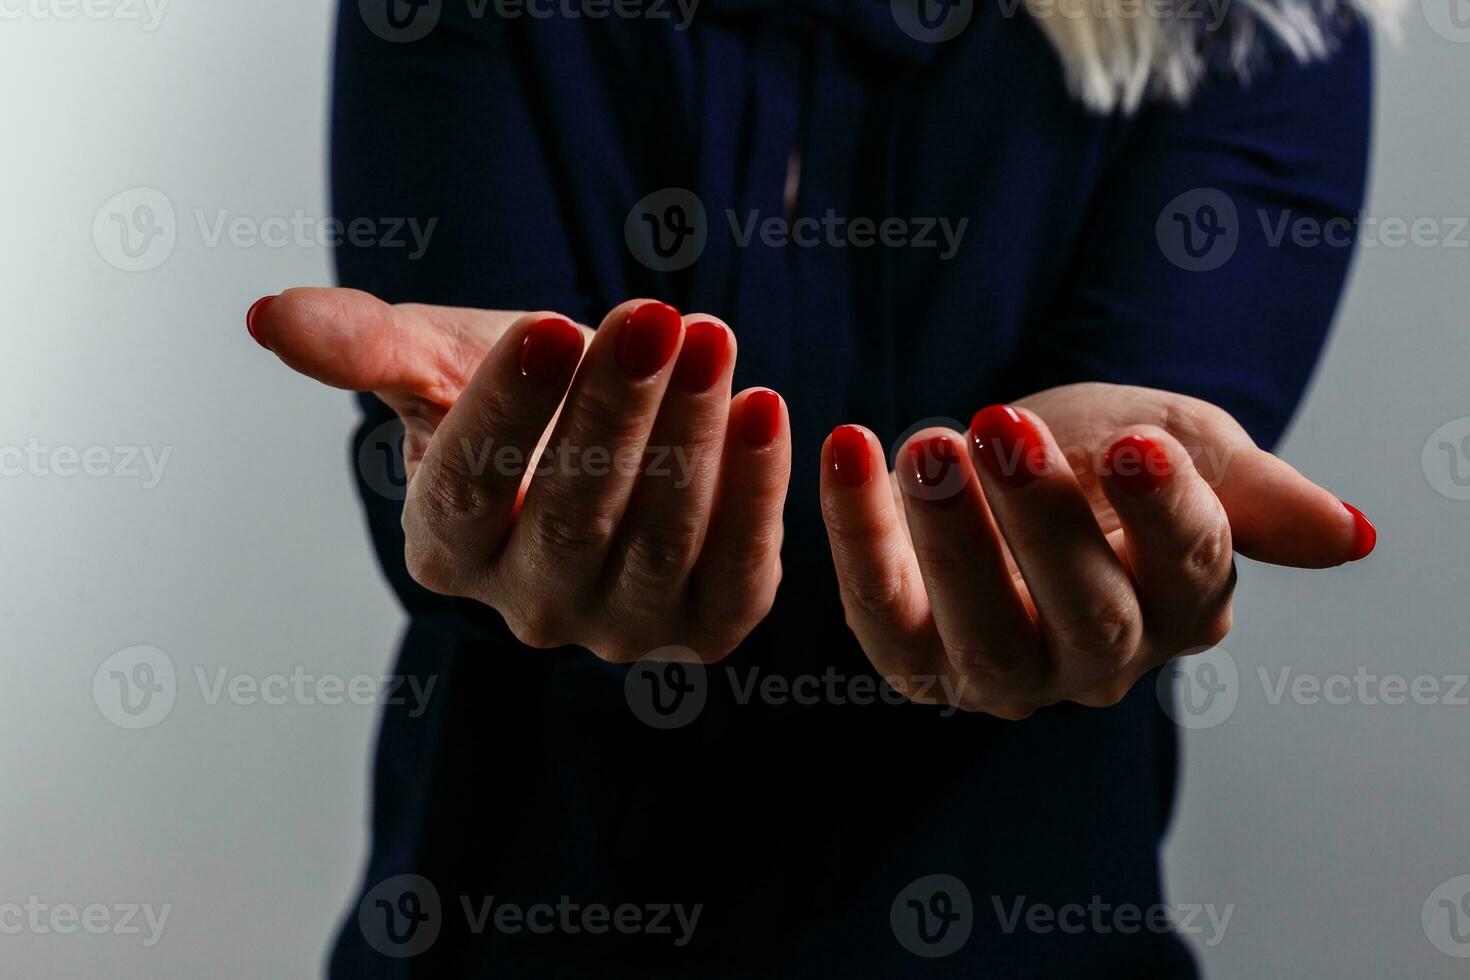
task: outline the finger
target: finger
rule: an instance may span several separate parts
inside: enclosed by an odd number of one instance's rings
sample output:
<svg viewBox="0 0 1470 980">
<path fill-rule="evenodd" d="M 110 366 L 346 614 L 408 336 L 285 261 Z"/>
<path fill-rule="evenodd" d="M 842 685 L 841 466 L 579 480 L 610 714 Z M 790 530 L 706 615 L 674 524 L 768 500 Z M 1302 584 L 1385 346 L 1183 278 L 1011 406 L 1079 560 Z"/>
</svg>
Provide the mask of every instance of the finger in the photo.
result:
<svg viewBox="0 0 1470 980">
<path fill-rule="evenodd" d="M 643 467 L 619 531 L 619 539 L 608 567 L 608 603 L 625 618 L 634 620 L 683 596 L 683 586 L 705 540 L 718 479 L 730 405 L 730 387 L 736 355 L 735 339 L 728 326 L 716 318 L 704 315 L 684 318 L 685 339 L 650 436 Z"/>
<path fill-rule="evenodd" d="M 486 357 L 435 433 L 411 482 L 403 516 L 410 570 L 423 586 L 447 594 L 468 595 L 477 587 L 481 566 L 488 566 L 516 511 L 519 492 L 538 442 L 561 402 L 582 353 L 583 335 L 569 320 L 551 313 L 532 313 L 516 321 Z"/>
<path fill-rule="evenodd" d="M 930 675 L 946 667 L 917 559 L 900 522 L 884 460 L 875 437 L 865 428 L 845 424 L 833 431 L 822 448 L 821 494 L 824 517 L 849 625 L 880 672 L 887 676 Z"/>
<path fill-rule="evenodd" d="M 1220 467 L 1214 489 L 1230 518 L 1235 550 L 1253 559 L 1280 565 L 1310 568 L 1331 567 L 1365 558 L 1376 547 L 1376 530 L 1361 512 L 1305 477 L 1283 460 L 1252 445 L 1237 448 Z"/>
<path fill-rule="evenodd" d="M 986 703 L 1019 701 L 1019 694 L 1036 692 L 1047 664 L 1036 626 L 1007 565 L 1006 551 L 958 433 L 932 428 L 916 434 L 899 454 L 898 473 L 913 546 L 945 652 L 957 672 L 970 677 Z"/>
<path fill-rule="evenodd" d="M 1151 426 L 1134 426 L 1119 435 L 1104 452 L 1098 466 L 1102 486 L 1124 529 L 1128 562 L 1132 568 L 1149 635 L 1166 637 L 1168 647 L 1151 651 L 1157 663 L 1185 648 L 1217 644 L 1230 629 L 1231 601 L 1235 578 L 1230 523 L 1221 503 L 1196 470 L 1186 449 L 1164 430 Z"/>
<path fill-rule="evenodd" d="M 1089 692 L 1082 703 L 1112 703 L 1126 692 L 1126 686 L 1112 684 L 1138 655 L 1142 631 L 1141 617 L 1130 576 L 1107 541 L 1074 474 L 1045 424 L 1030 412 L 998 404 L 977 412 L 970 429 L 970 446 L 989 505 L 1022 574 L 1037 611 L 1042 633 L 1053 658 L 1060 689 Z"/>
<path fill-rule="evenodd" d="M 523 314 L 518 311 L 492 311 L 407 304 L 394 306 L 358 290 L 325 288 L 297 288 L 257 302 L 247 315 L 247 326 L 253 337 L 295 370 L 331 386 L 358 391 L 395 392 L 420 396 L 447 411 L 492 345 Z"/>
<path fill-rule="evenodd" d="M 789 418 L 783 400 L 773 390 L 760 388 L 744 391 L 730 403 L 730 423 L 726 429 L 718 488 L 707 537 L 690 580 L 693 606 L 706 632 L 717 637 L 741 638 L 770 611 L 780 579 L 780 553 L 783 537 L 783 514 L 791 470 L 791 444 Z"/>
<path fill-rule="evenodd" d="M 1283 460 L 1257 447 L 1251 437 L 1230 414 L 1208 402 L 1154 389 L 1126 389 L 1137 402 L 1124 409 L 1130 417 L 1117 419 L 1116 425 L 1154 421 L 1188 449 L 1202 478 L 1214 489 L 1230 519 L 1235 551 L 1257 560 L 1295 567 L 1329 567 L 1366 557 L 1376 544 L 1376 531 L 1360 512 L 1309 480 Z"/>
<path fill-rule="evenodd" d="M 681 316 L 672 307 L 656 301 L 640 300 L 623 304 L 609 314 L 586 353 L 527 492 L 524 507 L 512 533 L 507 558 L 525 580 L 585 583 L 599 576 L 639 474 L 644 452 L 684 336 Z"/>
</svg>

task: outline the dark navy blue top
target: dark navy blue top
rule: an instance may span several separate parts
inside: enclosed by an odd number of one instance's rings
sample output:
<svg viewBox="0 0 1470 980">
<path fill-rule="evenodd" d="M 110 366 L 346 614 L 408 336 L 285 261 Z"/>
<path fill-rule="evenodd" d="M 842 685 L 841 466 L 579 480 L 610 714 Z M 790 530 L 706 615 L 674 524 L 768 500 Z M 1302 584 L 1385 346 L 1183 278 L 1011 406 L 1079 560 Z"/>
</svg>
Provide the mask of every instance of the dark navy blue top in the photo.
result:
<svg viewBox="0 0 1470 980">
<path fill-rule="evenodd" d="M 443 0 L 438 25 L 418 41 L 386 41 L 350 0 L 340 10 L 332 133 L 333 198 L 338 217 L 439 219 L 428 252 L 347 245 L 337 252 L 342 283 L 397 301 L 560 311 L 592 325 L 622 299 L 648 295 L 728 320 L 741 341 L 736 384 L 775 387 L 791 404 L 795 454 L 782 587 L 772 614 L 722 667 L 787 676 L 872 672 L 844 623 L 815 490 L 820 443 L 837 423 L 865 423 L 889 446 L 924 419 L 966 419 L 980 406 L 1075 380 L 1105 380 L 1181 391 L 1223 405 L 1265 446 L 1278 439 L 1308 380 L 1344 281 L 1351 248 L 1276 234 L 1283 219 L 1355 218 L 1362 200 L 1369 117 L 1369 48 L 1364 29 L 1348 23 L 1331 58 L 1306 67 L 1270 51 L 1249 81 L 1212 75 L 1187 109 L 1149 104 L 1134 116 L 1088 114 L 1067 93 L 1057 57 L 1034 21 L 983 3 L 958 39 L 924 45 L 898 29 L 886 1 L 704 2 L 687 32 L 672 21 L 474 16 L 481 4 Z M 430 908 L 373 896 L 347 913 L 329 967 L 333 977 L 644 975 L 1074 977 L 1194 976 L 1186 945 L 1173 933 L 1007 929 L 995 903 L 1152 905 L 1163 901 L 1159 852 L 1176 788 L 1176 736 L 1147 681 L 1111 710 L 1059 705 L 1018 724 L 909 704 L 741 704 L 716 668 L 699 718 L 671 732 L 641 723 L 623 695 L 626 671 L 580 650 L 534 651 L 518 645 L 493 610 L 425 593 L 406 574 L 392 474 L 360 465 L 366 514 L 383 568 L 411 615 L 396 672 L 437 678 L 427 712 L 414 718 L 412 702 L 385 708 L 374 773 L 371 854 L 362 890 L 405 874 L 431 882 L 438 901 L 432 941 L 389 957 L 372 917 Z M 791 154 L 801 151 L 798 216 L 969 222 L 953 257 L 942 247 L 739 246 L 726 215 L 780 217 Z M 702 904 L 692 943 L 677 948 L 668 935 L 476 929 L 488 897 L 500 904 Z M 969 941 L 945 958 L 920 958 L 896 938 L 889 910 L 906 885 L 930 873 L 961 879 L 974 906 Z M 706 210 L 707 245 L 692 266 L 658 273 L 629 250 L 624 224 L 641 198 L 669 187 L 694 191 Z M 359 448 L 391 415 L 367 395 Z"/>
</svg>

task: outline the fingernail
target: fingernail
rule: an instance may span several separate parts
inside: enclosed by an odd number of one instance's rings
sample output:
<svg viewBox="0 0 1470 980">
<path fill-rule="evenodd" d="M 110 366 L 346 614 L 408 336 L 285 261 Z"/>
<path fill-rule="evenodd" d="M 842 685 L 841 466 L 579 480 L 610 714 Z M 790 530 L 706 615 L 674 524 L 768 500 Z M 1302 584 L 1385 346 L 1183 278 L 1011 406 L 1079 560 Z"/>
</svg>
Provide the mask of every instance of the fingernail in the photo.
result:
<svg viewBox="0 0 1470 980">
<path fill-rule="evenodd" d="M 255 328 L 255 322 L 258 315 L 270 302 L 277 298 L 276 294 L 259 298 L 248 310 L 245 318 L 247 329 L 251 336 L 257 343 L 261 343 Z"/>
<path fill-rule="evenodd" d="M 870 454 L 865 432 L 859 426 L 843 425 L 835 429 L 831 436 L 832 459 L 834 475 L 840 484 L 851 487 L 860 487 L 869 480 L 871 468 Z"/>
<path fill-rule="evenodd" d="M 971 437 L 976 455 L 981 464 L 994 480 L 1011 487 L 1024 487 L 1046 470 L 1045 452 L 1040 438 L 1027 418 L 1008 405 L 992 405 L 977 412 L 971 422 Z"/>
<path fill-rule="evenodd" d="M 1123 437 L 1110 446 L 1104 455 L 1104 471 L 1126 492 L 1135 496 L 1145 496 L 1159 489 L 1172 473 L 1167 455 L 1157 444 L 1144 436 L 1135 434 Z"/>
<path fill-rule="evenodd" d="M 532 324 L 524 336 L 519 357 L 519 367 L 523 376 L 536 383 L 548 384 L 565 379 L 577 364 L 582 353 L 582 336 L 576 326 L 564 318 L 549 317 Z"/>
<path fill-rule="evenodd" d="M 1355 537 L 1353 550 L 1348 560 L 1357 561 L 1366 557 L 1375 549 L 1377 538 L 1376 529 L 1360 510 L 1345 501 L 1340 501 L 1344 507 L 1353 518 L 1355 527 Z"/>
<path fill-rule="evenodd" d="M 749 447 L 759 449 L 768 445 L 778 436 L 781 420 L 781 399 L 775 392 L 768 390 L 757 390 L 750 393 L 743 402 L 741 411 L 740 430 L 742 438 Z"/>
<path fill-rule="evenodd" d="M 675 378 L 684 388 L 692 393 L 701 393 L 710 389 L 722 374 L 726 363 L 728 347 L 728 331 L 723 325 L 709 321 L 699 321 L 686 326 L 684 343 L 675 370 Z"/>
<path fill-rule="evenodd" d="M 944 436 L 933 436 L 910 444 L 908 451 L 911 469 L 920 492 L 913 494 L 940 506 L 951 506 L 960 500 L 959 487 L 953 478 L 959 459 L 958 450 L 950 439 Z"/>
<path fill-rule="evenodd" d="M 633 379 L 647 378 L 659 372 L 668 362 L 678 345 L 682 327 L 681 316 L 677 310 L 665 303 L 651 302 L 638 307 L 630 313 L 622 328 L 617 341 L 617 359 L 622 370 Z"/>
</svg>

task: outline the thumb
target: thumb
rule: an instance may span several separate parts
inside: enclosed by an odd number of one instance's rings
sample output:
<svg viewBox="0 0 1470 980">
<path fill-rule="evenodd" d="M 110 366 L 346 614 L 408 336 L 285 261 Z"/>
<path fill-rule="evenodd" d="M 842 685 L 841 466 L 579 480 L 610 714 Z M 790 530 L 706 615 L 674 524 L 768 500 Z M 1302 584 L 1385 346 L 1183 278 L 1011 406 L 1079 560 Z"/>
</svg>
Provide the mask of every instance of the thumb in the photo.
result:
<svg viewBox="0 0 1470 980">
<path fill-rule="evenodd" d="M 1358 510 L 1307 479 L 1285 461 L 1250 444 L 1230 447 L 1216 465 L 1203 467 L 1202 471 L 1215 470 L 1207 476 L 1228 515 L 1235 550 L 1249 558 L 1274 564 L 1310 568 L 1330 567 L 1365 558 L 1376 545 L 1376 530 Z"/>
<path fill-rule="evenodd" d="M 363 291 L 334 288 L 298 288 L 258 301 L 247 314 L 247 327 L 254 338 L 293 369 L 332 387 L 420 398 L 443 410 L 450 408 L 484 356 L 519 313 L 414 305 L 390 305 Z"/>
</svg>

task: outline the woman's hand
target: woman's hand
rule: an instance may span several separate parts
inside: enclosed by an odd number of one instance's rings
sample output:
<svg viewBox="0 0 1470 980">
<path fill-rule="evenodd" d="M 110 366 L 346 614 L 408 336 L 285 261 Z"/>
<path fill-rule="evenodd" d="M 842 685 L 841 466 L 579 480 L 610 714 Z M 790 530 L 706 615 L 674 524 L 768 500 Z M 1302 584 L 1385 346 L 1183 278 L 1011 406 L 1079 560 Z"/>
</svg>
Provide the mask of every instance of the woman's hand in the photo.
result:
<svg viewBox="0 0 1470 980">
<path fill-rule="evenodd" d="M 823 506 L 849 624 L 877 669 L 910 691 L 958 692 L 958 706 L 1016 720 L 1063 699 L 1101 707 L 1117 703 L 1144 673 L 1186 651 L 1218 643 L 1230 629 L 1235 552 L 1277 564 L 1323 568 L 1366 556 L 1374 544 L 1374 530 L 1360 514 L 1255 444 L 1230 415 L 1205 402 L 1156 390 L 1086 383 L 1045 391 L 1011 406 L 994 406 L 978 413 L 965 437 L 942 428 L 920 431 L 903 446 L 890 484 L 878 442 L 868 430 L 844 425 L 823 445 Z"/>
<path fill-rule="evenodd" d="M 729 396 L 737 348 L 731 330 L 714 316 L 688 316 L 654 301 L 631 301 L 612 311 L 595 334 L 553 313 L 521 313 L 388 304 L 351 290 L 297 289 L 256 305 L 247 319 L 252 335 L 292 368 L 333 386 L 375 392 L 403 418 L 410 480 L 404 514 L 407 565 L 417 582 L 438 593 L 473 598 L 499 610 L 519 640 L 538 648 L 577 644 L 610 661 L 631 662 L 662 646 L 683 645 L 708 662 L 728 654 L 769 611 L 781 573 L 782 514 L 790 470 L 790 430 L 783 400 L 765 388 Z"/>
</svg>

